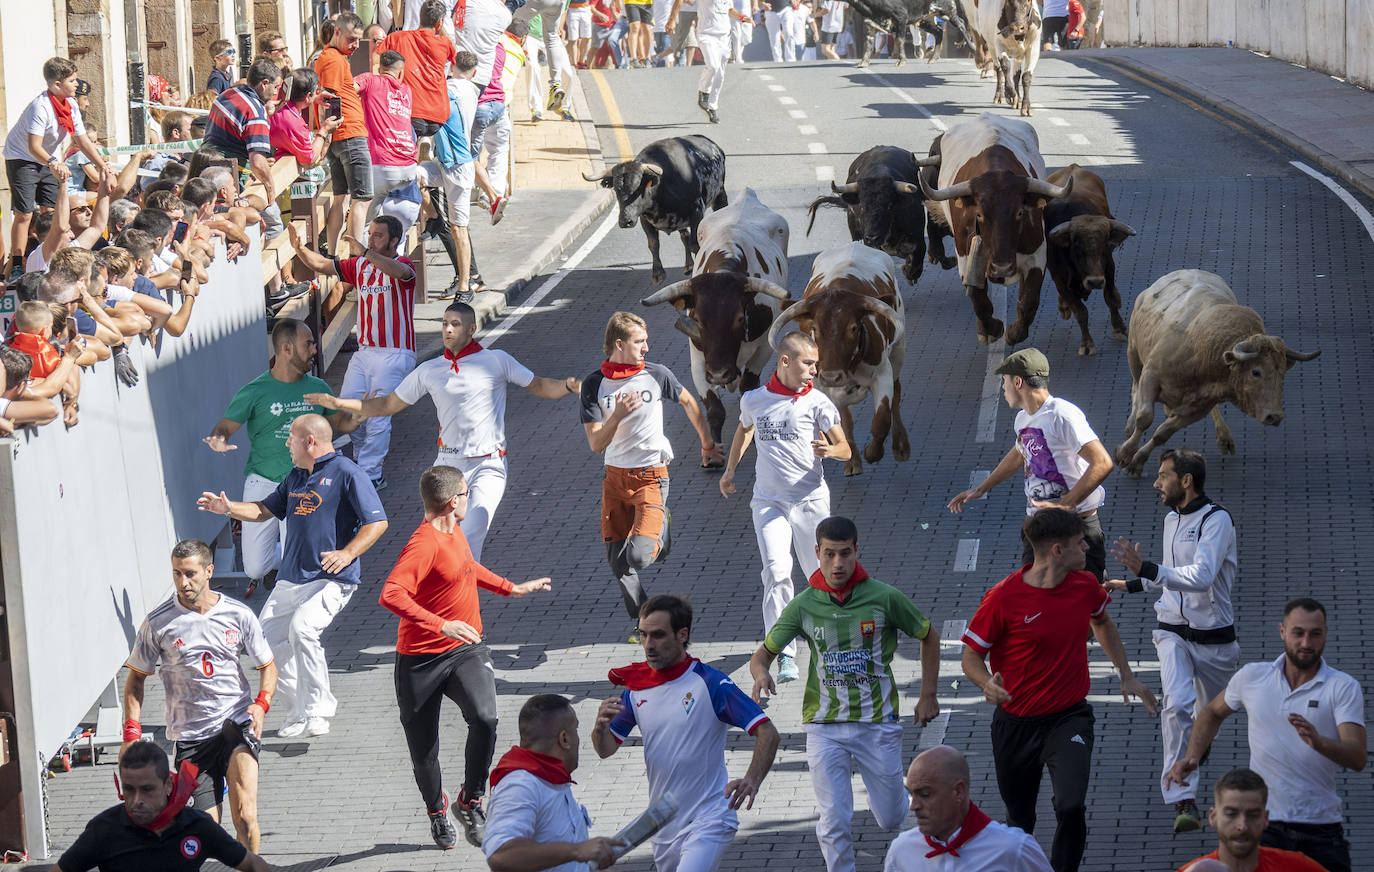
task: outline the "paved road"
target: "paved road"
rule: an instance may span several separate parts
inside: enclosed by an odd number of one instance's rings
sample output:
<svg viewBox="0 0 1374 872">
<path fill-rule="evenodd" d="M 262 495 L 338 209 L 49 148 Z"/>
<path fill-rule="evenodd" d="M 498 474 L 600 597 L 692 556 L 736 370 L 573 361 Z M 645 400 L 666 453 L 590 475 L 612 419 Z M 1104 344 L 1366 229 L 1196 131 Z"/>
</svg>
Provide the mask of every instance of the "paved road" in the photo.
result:
<svg viewBox="0 0 1374 872">
<path fill-rule="evenodd" d="M 1374 267 L 1374 243 L 1352 212 L 1318 181 L 1292 167 L 1287 151 L 1105 66 L 1044 59 L 1036 77 L 1037 126 L 1050 167 L 1076 160 L 1105 176 L 1117 216 L 1141 231 L 1119 253 L 1119 283 L 1127 301 L 1168 270 L 1195 266 L 1219 272 L 1296 349 L 1322 348 L 1323 357 L 1288 374 L 1288 419 L 1275 431 L 1228 412 L 1241 454 L 1221 459 L 1209 424 L 1196 425 L 1173 442 L 1199 447 L 1212 463 L 1210 492 L 1232 509 L 1239 522 L 1242 572 L 1237 609 L 1244 659 L 1269 659 L 1281 652 L 1274 629 L 1282 603 L 1296 594 L 1313 594 L 1331 606 L 1330 662 L 1367 681 L 1357 624 L 1364 617 L 1358 560 L 1371 552 L 1370 427 L 1359 410 L 1372 318 L 1363 283 Z M 871 573 L 906 590 L 939 626 L 968 619 L 985 589 L 1015 567 L 1023 497 L 1012 483 L 956 518 L 942 507 L 977 471 L 991 468 L 1010 444 L 1010 414 L 985 386 L 990 353 L 975 342 L 971 311 L 954 274 L 928 268 L 907 298 L 908 346 L 903 411 L 914 450 L 907 464 L 887 458 L 851 480 L 830 469 L 833 509 L 856 518 L 862 531 L 861 558 Z M 326 637 L 342 706 L 331 736 L 305 743 L 267 738 L 262 793 L 265 853 L 290 869 L 411 870 L 486 868 L 472 849 L 442 855 L 431 848 L 396 722 L 390 675 L 395 620 L 375 604 L 377 584 L 420 515 L 411 484 L 431 459 L 435 419 L 427 402 L 398 418 L 384 496 L 394 529 L 364 563 L 371 580 Z M 962 61 L 931 66 L 763 65 L 729 69 L 719 127 L 708 127 L 694 104 L 696 73 L 681 69 L 609 74 L 634 149 L 660 136 L 705 132 L 725 147 L 731 193 L 749 184 L 792 224 L 791 289 L 802 289 L 816 251 L 846 241 L 839 212 L 823 213 L 807 239 L 804 208 L 862 150 L 880 142 L 924 150 L 940 124 L 987 109 L 992 87 Z M 516 579 L 551 574 L 556 592 L 517 601 L 484 600 L 484 619 L 494 648 L 503 719 L 500 750 L 514 741 L 514 714 L 525 697 L 544 690 L 572 694 L 587 728 L 598 699 L 610 692 L 605 669 L 634 659 L 618 594 L 603 563 L 596 528 L 600 461 L 586 450 L 571 401 L 555 406 L 522 394 L 509 403 L 511 484 L 486 551 L 490 566 Z M 697 606 L 693 653 L 746 681 L 745 662 L 761 636 L 757 556 L 745 498 L 722 502 L 713 475 L 693 468 L 695 446 L 683 416 L 672 415 L 669 432 L 684 461 L 674 465 L 675 546 L 670 564 L 645 573 L 650 590 L 686 592 Z M 1095 651 L 1093 699 L 1099 719 L 1085 870 L 1168 870 L 1216 845 L 1208 836 L 1172 837 L 1170 811 L 1158 800 L 1158 725 L 1121 702 L 1104 657 Z M 542 375 L 585 374 L 597 364 L 602 326 L 611 310 L 636 308 L 649 283 L 647 252 L 638 229 L 593 236 L 586 259 L 497 342 Z M 791 685 L 770 708 L 784 736 L 778 763 L 722 866 L 731 870 L 821 868 L 799 721 L 800 687 Z M 1077 329 L 1044 304 L 1030 338 L 1051 357 L 1054 392 L 1079 403 L 1109 448 L 1118 443 L 1130 396 L 1123 346 L 1111 340 L 1103 305 L 1090 305 L 1099 355 L 1077 358 Z M 948 723 L 906 731 L 907 758 L 923 745 L 946 740 L 970 754 L 976 800 L 1000 816 L 988 741 L 989 708 L 958 672 L 958 645 L 946 645 L 940 695 Z M 577 790 L 603 833 L 611 833 L 644 804 L 642 756 L 634 745 L 601 762 L 585 743 Z M 49 784 L 56 843 L 66 845 L 89 815 L 110 802 L 108 769 L 76 771 Z M 1106 531 L 1156 543 L 1162 511 L 1147 483 L 1113 476 L 1103 514 Z M 1139 674 L 1157 687 L 1148 599 L 1120 597 L 1112 608 Z M 1342 778 L 1355 856 L 1374 851 L 1374 805 L 1366 774 Z M 651 355 L 686 377 L 686 352 L 667 311 L 651 310 Z M 1215 745 L 1206 778 L 1245 761 L 1243 716 L 1234 718 Z M 859 868 L 877 871 L 889 840 L 863 811 L 858 818 Z M 445 761 L 455 785 L 463 730 L 454 710 L 445 712 Z M 915 679 L 916 646 L 903 644 L 898 674 Z M 1054 819 L 1045 788 L 1038 836 L 1047 844 Z M 682 255 L 677 240 L 666 240 L 663 257 L 671 276 Z M 731 770 L 745 766 L 751 742 L 731 743 Z M 587 87 L 598 120 L 609 116 L 596 87 Z M 649 870 L 642 851 L 621 867 Z M 603 126 L 602 143 L 614 155 L 614 132 Z"/>
</svg>

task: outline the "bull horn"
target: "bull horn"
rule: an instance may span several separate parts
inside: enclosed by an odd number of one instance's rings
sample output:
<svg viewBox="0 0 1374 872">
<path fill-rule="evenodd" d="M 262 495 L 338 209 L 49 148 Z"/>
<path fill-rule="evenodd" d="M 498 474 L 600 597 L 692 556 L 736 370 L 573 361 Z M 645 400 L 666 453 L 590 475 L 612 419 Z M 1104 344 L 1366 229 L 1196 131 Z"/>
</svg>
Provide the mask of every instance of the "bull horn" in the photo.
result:
<svg viewBox="0 0 1374 872">
<path fill-rule="evenodd" d="M 925 157 L 918 158 L 913 153 L 912 158 L 914 164 L 919 167 L 938 167 L 941 163 L 941 155 L 932 155 Z"/>
<path fill-rule="evenodd" d="M 1302 353 L 1289 348 L 1285 344 L 1285 355 L 1288 361 L 1292 362 L 1303 361 L 1310 361 L 1316 358 L 1321 354 L 1320 349 L 1310 353 Z"/>
<path fill-rule="evenodd" d="M 645 162 L 641 163 L 641 169 L 643 173 L 657 178 L 661 177 L 663 173 L 663 169 L 656 164 Z"/>
<path fill-rule="evenodd" d="M 680 312 L 674 323 L 674 328 L 698 343 L 701 341 L 701 336 L 700 327 L 696 321 L 681 313 Z"/>
<path fill-rule="evenodd" d="M 1230 351 L 1235 360 L 1239 362 L 1244 362 L 1255 358 L 1259 356 L 1259 351 L 1255 349 L 1251 340 L 1248 338 L 1237 343 Z"/>
<path fill-rule="evenodd" d="M 902 337 L 904 333 L 904 319 L 894 308 L 888 305 L 881 300 L 874 297 L 864 296 L 862 300 L 862 308 L 867 311 L 891 321 L 895 328 L 894 339 Z"/>
<path fill-rule="evenodd" d="M 755 277 L 749 277 L 746 282 L 746 289 L 748 293 L 761 294 L 779 300 L 791 299 L 788 290 L 768 280 Z"/>
<path fill-rule="evenodd" d="M 585 180 L 589 182 L 601 182 L 607 179 L 613 172 L 613 168 L 608 168 L 599 175 L 590 175 L 584 172 L 582 175 Z"/>
<path fill-rule="evenodd" d="M 691 295 L 690 284 L 690 278 L 666 286 L 641 300 L 641 305 L 652 306 L 667 302 L 671 302 L 681 298 Z"/>
<path fill-rule="evenodd" d="M 768 336 L 769 345 L 776 349 L 782 328 L 790 321 L 809 312 L 809 300 L 803 300 L 781 312 L 774 320 L 769 329 Z"/>
<path fill-rule="evenodd" d="M 897 193 L 914 195 L 922 193 L 918 185 L 894 179 L 893 184 Z"/>
<path fill-rule="evenodd" d="M 1124 237 L 1128 237 L 1137 235 L 1135 230 L 1125 223 L 1118 220 L 1113 219 L 1109 221 L 1110 230 L 1114 233 L 1119 234 Z"/>
<path fill-rule="evenodd" d="M 960 197 L 966 197 L 972 194 L 971 182 L 965 181 L 945 188 L 933 189 L 928 186 L 923 174 L 918 174 L 918 182 L 922 192 L 928 200 L 937 201 L 945 201 Z"/>
<path fill-rule="evenodd" d="M 1063 186 L 1056 186 L 1040 179 L 1028 179 L 1028 193 L 1044 197 L 1048 199 L 1057 199 L 1065 196 L 1073 189 L 1073 178 L 1071 175 Z"/>
<path fill-rule="evenodd" d="M 856 194 L 858 187 L 857 183 L 848 183 L 843 186 L 837 186 L 832 179 L 830 186 L 833 193 L 838 195 L 849 194 Z"/>
<path fill-rule="evenodd" d="M 1072 221 L 1066 221 L 1057 225 L 1046 234 L 1047 239 L 1052 243 L 1058 245 L 1064 245 L 1068 243 L 1071 231 Z"/>
</svg>

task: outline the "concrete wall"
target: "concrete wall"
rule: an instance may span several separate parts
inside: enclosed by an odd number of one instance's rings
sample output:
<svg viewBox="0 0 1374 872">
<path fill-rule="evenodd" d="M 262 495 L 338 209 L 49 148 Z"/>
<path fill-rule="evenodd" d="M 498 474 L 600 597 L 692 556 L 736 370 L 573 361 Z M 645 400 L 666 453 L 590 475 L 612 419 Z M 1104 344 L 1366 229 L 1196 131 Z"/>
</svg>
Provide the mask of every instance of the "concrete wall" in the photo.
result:
<svg viewBox="0 0 1374 872">
<path fill-rule="evenodd" d="M 1106 3 L 1104 26 L 1107 43 L 1160 46 L 1225 45 L 1261 52 L 1332 75 L 1364 88 L 1374 87 L 1374 0 L 1141 0 L 1129 0 L 1125 3 Z"/>
</svg>

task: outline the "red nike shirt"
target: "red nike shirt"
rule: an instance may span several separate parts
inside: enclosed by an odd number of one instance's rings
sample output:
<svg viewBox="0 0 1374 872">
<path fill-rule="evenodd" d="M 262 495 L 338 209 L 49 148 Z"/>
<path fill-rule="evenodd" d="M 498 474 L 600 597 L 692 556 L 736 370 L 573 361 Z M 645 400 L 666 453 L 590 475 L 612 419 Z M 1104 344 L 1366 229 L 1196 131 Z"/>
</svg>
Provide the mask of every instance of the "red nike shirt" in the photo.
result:
<svg viewBox="0 0 1374 872">
<path fill-rule="evenodd" d="M 1002 674 L 1002 684 L 1013 698 L 1002 706 L 1008 713 L 1021 717 L 1051 714 L 1076 705 L 1086 698 L 1090 685 L 1086 639 L 1090 619 L 1104 613 L 1111 599 L 1091 572 L 1083 571 L 1070 572 L 1061 584 L 1050 590 L 1027 585 L 1022 576 L 1029 564 L 995 585 L 984 597 L 961 640 L 980 654 L 990 655 L 990 672 Z"/>
</svg>

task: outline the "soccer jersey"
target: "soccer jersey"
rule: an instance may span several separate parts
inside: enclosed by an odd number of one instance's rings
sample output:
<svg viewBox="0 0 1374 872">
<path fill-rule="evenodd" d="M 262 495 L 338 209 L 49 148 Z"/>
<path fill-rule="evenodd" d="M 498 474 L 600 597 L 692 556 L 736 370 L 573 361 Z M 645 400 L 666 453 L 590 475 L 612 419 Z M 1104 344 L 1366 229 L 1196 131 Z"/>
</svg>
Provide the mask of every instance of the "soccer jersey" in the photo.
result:
<svg viewBox="0 0 1374 872">
<path fill-rule="evenodd" d="M 244 653 L 257 669 L 273 661 L 273 656 L 256 615 L 245 604 L 219 593 L 219 599 L 205 615 L 186 608 L 174 597 L 152 610 L 141 624 L 127 667 L 146 676 L 159 671 L 165 690 L 168 739 L 190 743 L 218 735 L 226 718 L 245 723 L 251 699 L 249 682 L 238 659 Z"/>
<path fill-rule="evenodd" d="M 454 451 L 464 457 L 482 457 L 505 450 L 504 417 L 508 382 L 526 388 L 533 382 L 534 374 L 503 350 L 484 349 L 452 361 L 443 357 L 427 361 L 414 369 L 395 390 L 396 397 L 409 404 L 415 404 L 426 392 L 433 398 L 440 423 L 439 448 Z"/>
<path fill-rule="evenodd" d="M 656 844 L 671 842 L 685 829 L 716 820 L 731 829 L 738 829 L 738 818 L 725 799 L 725 787 L 728 777 L 724 756 L 726 734 L 732 725 L 751 733 L 768 718 L 758 705 L 725 674 L 690 657 L 664 673 L 677 675 L 656 685 L 637 690 L 625 689 L 621 695 L 622 710 L 608 725 L 617 742 L 625 741 L 637 725 L 644 739 L 644 757 L 650 785 L 649 805 L 655 803 L 667 792 L 671 792 L 679 805 L 677 815 L 652 837 Z"/>
<path fill-rule="evenodd" d="M 991 672 L 1003 674 L 1002 685 L 1012 698 L 1001 706 L 1010 714 L 1023 717 L 1056 713 L 1084 701 L 1090 688 L 1086 635 L 1091 619 L 1103 614 L 1111 600 L 1090 571 L 1071 571 L 1057 587 L 1047 589 L 1032 586 L 1022 579 L 1027 565 L 997 584 L 985 595 L 961 639 L 979 654 L 990 655 Z"/>
<path fill-rule="evenodd" d="M 380 348 L 415 351 L 414 294 L 417 279 L 413 262 L 405 256 L 396 257 L 396 261 L 410 268 L 413 276 L 407 280 L 393 278 L 361 256 L 336 260 L 338 274 L 341 280 L 355 286 L 358 292 L 358 340 L 360 345 Z"/>
<path fill-rule="evenodd" d="M 1056 397 L 1051 397 L 1032 415 L 1021 409 L 1016 416 L 1014 427 L 1017 433 L 1016 446 L 1023 456 L 1028 516 L 1039 510 L 1031 505 L 1031 501 L 1057 501 L 1074 487 L 1088 468 L 1088 462 L 1078 454 L 1083 446 L 1098 439 L 1078 406 Z M 1105 501 L 1105 489 L 1099 485 L 1077 507 L 1078 512 L 1087 512 L 1101 507 Z"/>
<path fill-rule="evenodd" d="M 684 388 L 669 368 L 649 361 L 640 372 L 623 379 L 608 378 L 599 370 L 584 379 L 581 395 L 581 421 L 585 424 L 605 421 L 613 411 L 619 394 L 623 392 L 639 392 L 642 402 L 641 406 L 621 420 L 611 441 L 604 451 L 604 465 L 627 469 L 665 465 L 673 459 L 673 451 L 663 429 L 664 403 L 677 401 Z"/>
<path fill-rule="evenodd" d="M 281 482 L 291 470 L 293 465 L 286 444 L 291 424 L 295 418 L 308 413 L 328 414 L 323 407 L 306 403 L 302 397 L 307 393 L 319 392 L 332 395 L 333 391 L 326 382 L 314 376 L 304 375 L 296 382 L 280 382 L 268 370 L 239 390 L 232 399 L 224 417 L 245 426 L 250 442 L 244 475 L 259 475 L 275 482 Z"/>
<path fill-rule="evenodd" d="M 833 402 L 819 390 L 810 390 L 799 396 L 774 393 L 765 386 L 745 393 L 740 401 L 740 425 L 754 428 L 754 440 L 757 450 L 754 496 L 766 500 L 793 503 L 812 498 L 828 497 L 828 489 L 823 476 L 822 460 L 815 456 L 811 443 L 839 423 L 839 413 Z"/>
<path fill-rule="evenodd" d="M 870 577 L 855 585 L 841 604 L 826 590 L 813 586 L 797 594 L 782 612 L 763 642 L 770 652 L 779 654 L 794 637 L 804 636 L 811 653 L 803 699 L 803 723 L 837 723 L 841 722 L 900 723 L 899 693 L 890 665 L 898 644 L 898 630 L 914 638 L 925 639 L 931 626 L 929 620 L 900 590 Z"/>
</svg>

